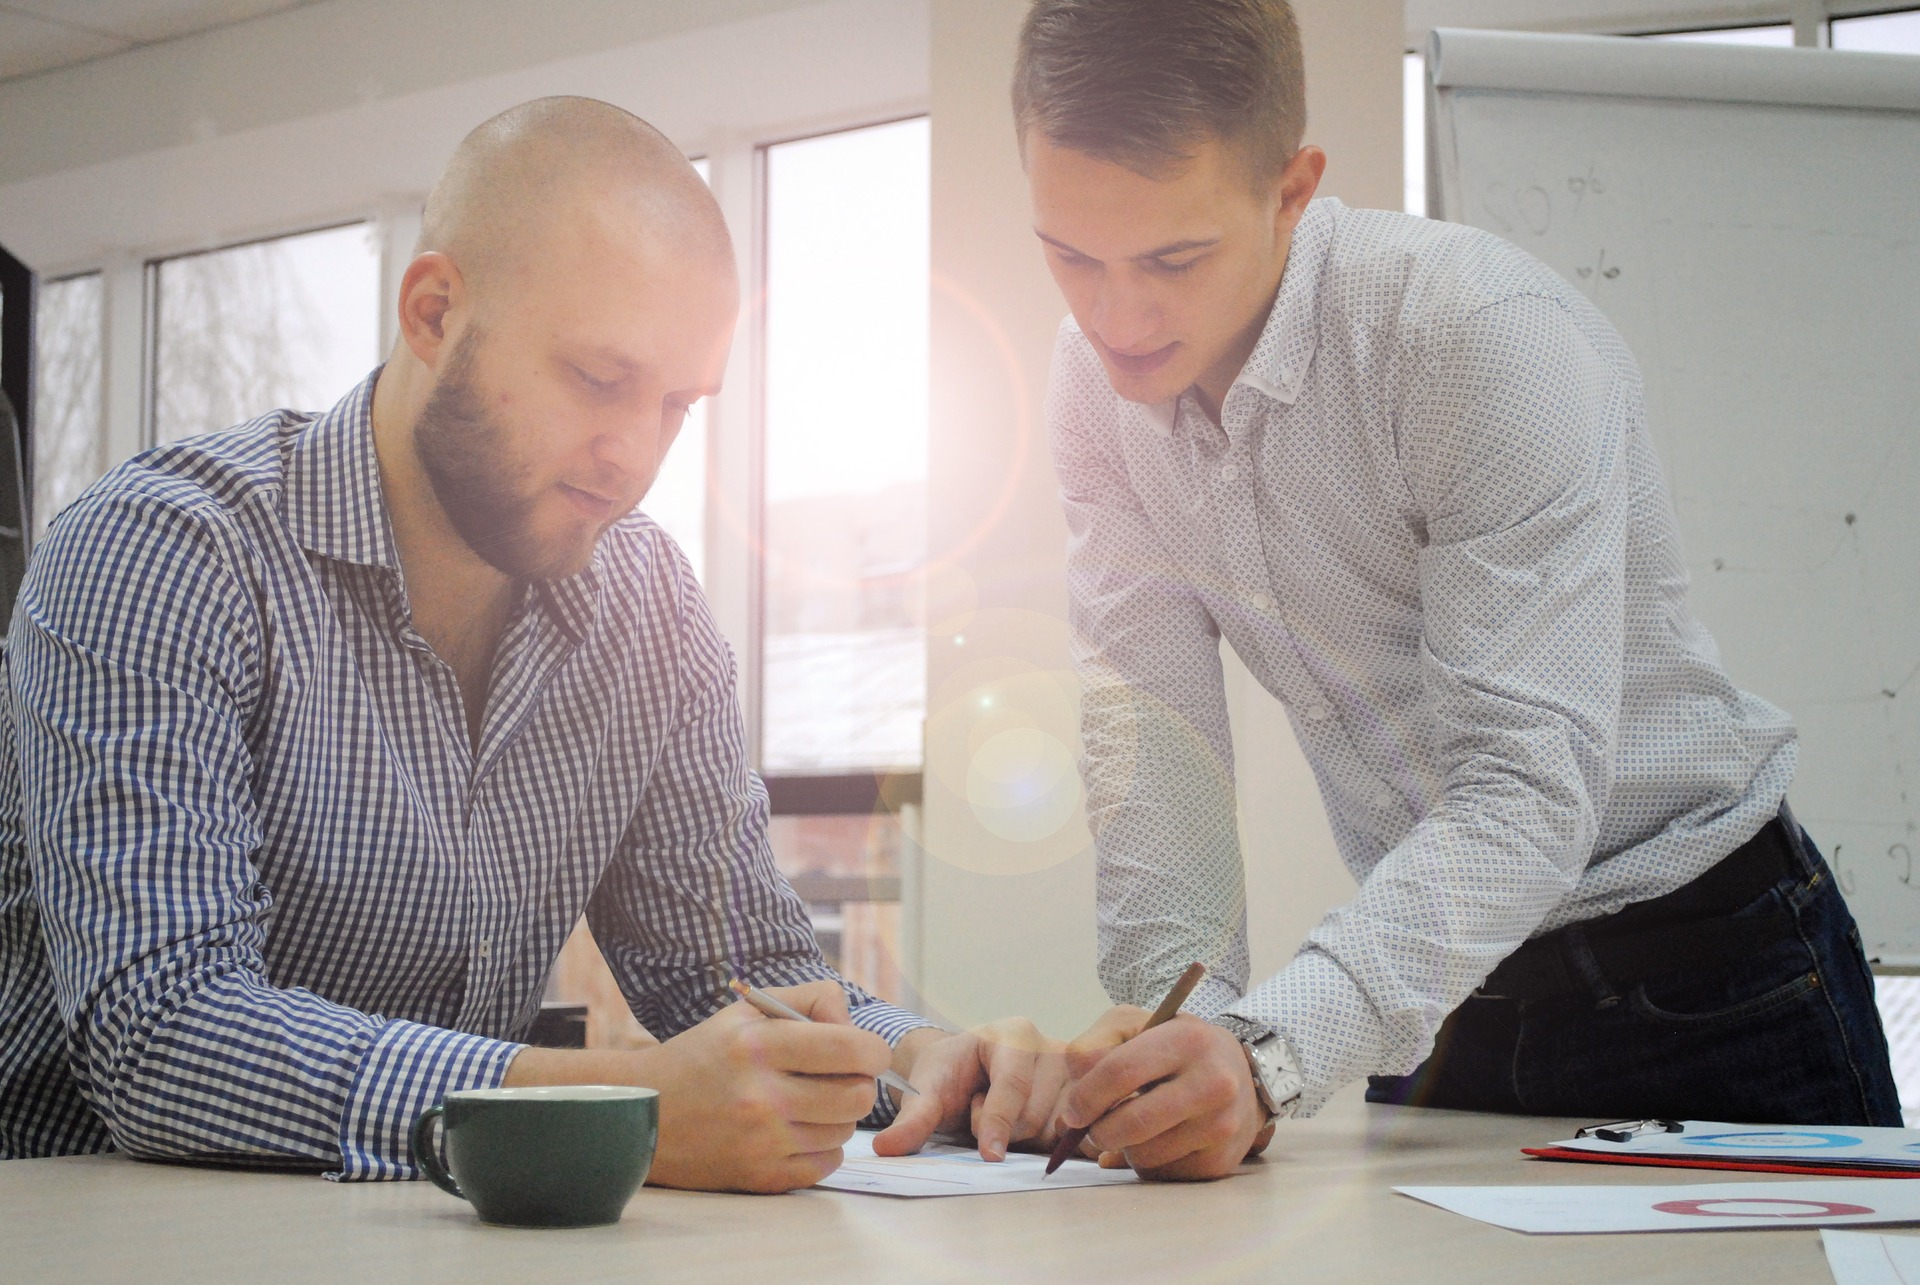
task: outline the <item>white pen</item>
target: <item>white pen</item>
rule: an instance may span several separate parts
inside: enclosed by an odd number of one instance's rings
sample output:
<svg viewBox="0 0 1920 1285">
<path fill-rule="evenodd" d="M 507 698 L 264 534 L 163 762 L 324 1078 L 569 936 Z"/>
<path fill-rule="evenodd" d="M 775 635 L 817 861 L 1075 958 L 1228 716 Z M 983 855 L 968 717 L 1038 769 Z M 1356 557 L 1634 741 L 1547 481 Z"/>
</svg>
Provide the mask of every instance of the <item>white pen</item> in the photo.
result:
<svg viewBox="0 0 1920 1285">
<path fill-rule="evenodd" d="M 729 982 L 729 988 L 764 1015 L 770 1018 L 808 1022 L 813 1020 L 771 995 L 755 988 L 736 977 Z M 905 1095 L 918 1095 L 918 1091 L 896 1072 L 888 1068 L 878 1078 L 881 1083 L 895 1089 Z"/>
</svg>

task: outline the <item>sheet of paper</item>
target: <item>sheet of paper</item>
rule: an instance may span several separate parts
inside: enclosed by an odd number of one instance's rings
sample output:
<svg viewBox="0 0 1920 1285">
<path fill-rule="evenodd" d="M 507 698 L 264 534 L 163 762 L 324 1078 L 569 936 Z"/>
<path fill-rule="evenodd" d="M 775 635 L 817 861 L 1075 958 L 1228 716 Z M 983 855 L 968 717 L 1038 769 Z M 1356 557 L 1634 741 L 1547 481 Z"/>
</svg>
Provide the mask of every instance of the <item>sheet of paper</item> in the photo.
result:
<svg viewBox="0 0 1920 1285">
<path fill-rule="evenodd" d="M 1822 1239 L 1828 1263 L 1837 1285 L 1920 1285 L 1920 1236 L 1892 1236 L 1859 1232 L 1822 1230 Z"/>
<path fill-rule="evenodd" d="M 1051 1177 L 1045 1175 L 1046 1156 L 1013 1153 L 1000 1163 L 982 1161 L 975 1150 L 956 1146 L 930 1145 L 914 1156 L 891 1158 L 874 1155 L 871 1132 L 860 1131 L 845 1145 L 843 1166 L 817 1185 L 836 1190 L 905 1197 L 926 1197 L 1052 1190 L 1089 1186 L 1130 1185 L 1140 1180 L 1130 1169 L 1103 1170 L 1090 1161 L 1071 1159 Z"/>
<path fill-rule="evenodd" d="M 1557 1147 L 1608 1154 L 1646 1154 L 1686 1158 L 1781 1160 L 1805 1164 L 1870 1163 L 1920 1168 L 1920 1130 L 1904 1128 L 1760 1126 L 1686 1120 L 1683 1133 L 1647 1133 L 1617 1144 L 1594 1138 L 1572 1139 L 1552 1144 Z"/>
<path fill-rule="evenodd" d="M 1920 1222 L 1920 1182 L 1904 1179 L 1823 1179 L 1785 1182 L 1736 1182 L 1659 1186 L 1450 1187 L 1396 1187 L 1400 1193 L 1468 1217 L 1518 1231 L 1541 1234 L 1724 1230 L 1741 1228 L 1846 1226 Z"/>
</svg>

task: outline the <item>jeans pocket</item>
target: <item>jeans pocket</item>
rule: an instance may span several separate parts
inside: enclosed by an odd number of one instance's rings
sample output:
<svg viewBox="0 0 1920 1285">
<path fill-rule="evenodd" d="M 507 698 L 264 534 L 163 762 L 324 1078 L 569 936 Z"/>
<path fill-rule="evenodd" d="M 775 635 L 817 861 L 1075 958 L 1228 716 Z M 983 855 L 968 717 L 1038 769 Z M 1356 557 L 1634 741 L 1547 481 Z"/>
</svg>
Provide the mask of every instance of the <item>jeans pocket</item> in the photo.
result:
<svg viewBox="0 0 1920 1285">
<path fill-rule="evenodd" d="M 1810 969 L 1758 995 L 1730 1003 L 1721 1003 L 1725 996 L 1717 996 L 1704 1002 L 1718 1004 L 1717 1007 L 1676 1011 L 1673 1005 L 1685 1003 L 1686 996 L 1662 994 L 1663 1004 L 1657 1004 L 1648 994 L 1646 984 L 1635 985 L 1628 995 L 1629 1008 L 1638 1017 L 1663 1026 L 1699 1027 L 1745 1021 L 1790 1004 L 1820 988 L 1819 975 Z"/>
</svg>

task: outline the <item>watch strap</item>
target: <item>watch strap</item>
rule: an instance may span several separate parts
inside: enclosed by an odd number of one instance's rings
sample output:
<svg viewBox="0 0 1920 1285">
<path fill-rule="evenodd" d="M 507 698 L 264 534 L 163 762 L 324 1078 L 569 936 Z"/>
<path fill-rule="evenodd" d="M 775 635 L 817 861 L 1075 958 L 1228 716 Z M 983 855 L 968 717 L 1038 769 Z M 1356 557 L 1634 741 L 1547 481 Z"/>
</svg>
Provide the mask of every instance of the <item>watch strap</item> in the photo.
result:
<svg viewBox="0 0 1920 1285">
<path fill-rule="evenodd" d="M 1278 1119 L 1292 1116 L 1297 1109 L 1305 1086 L 1297 1058 L 1283 1035 L 1275 1029 L 1262 1023 L 1230 1014 L 1222 1014 L 1211 1020 L 1239 1040 L 1246 1055 L 1257 1098 L 1269 1124 Z"/>
</svg>

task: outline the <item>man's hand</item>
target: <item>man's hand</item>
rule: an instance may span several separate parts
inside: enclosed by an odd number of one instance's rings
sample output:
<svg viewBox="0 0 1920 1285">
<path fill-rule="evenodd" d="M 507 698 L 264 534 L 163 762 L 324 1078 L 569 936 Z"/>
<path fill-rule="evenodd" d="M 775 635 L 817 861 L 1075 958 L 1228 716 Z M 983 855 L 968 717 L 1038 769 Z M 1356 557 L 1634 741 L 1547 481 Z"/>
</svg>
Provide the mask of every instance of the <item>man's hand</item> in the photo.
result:
<svg viewBox="0 0 1920 1285">
<path fill-rule="evenodd" d="M 1145 1033 L 1146 1011 L 1124 1005 L 1110 1010 L 1067 1048 L 1068 1071 L 1075 1079 L 1065 1098 L 1061 1122 L 1070 1127 L 1093 1126 L 1088 1140 L 1102 1153 L 1121 1153 L 1143 1177 L 1172 1180 L 1206 1180 L 1230 1173 L 1272 1136 L 1257 1099 L 1245 1051 L 1233 1034 L 1185 1013 Z"/>
<path fill-rule="evenodd" d="M 607 1082 L 640 1084 L 660 1090 L 660 1138 L 649 1181 L 662 1186 L 771 1193 L 809 1186 L 833 1172 L 842 1161 L 841 1147 L 873 1107 L 876 1077 L 887 1068 L 893 1052 L 882 1038 L 851 1026 L 842 989 L 836 983 L 820 982 L 768 991 L 814 1020 L 810 1023 L 769 1019 L 742 1001 L 656 1047 L 616 1052 L 526 1049 L 510 1065 L 506 1084 Z"/>
<path fill-rule="evenodd" d="M 873 1139 L 877 1155 L 904 1155 L 917 1151 L 933 1133 L 971 1132 L 983 1160 L 1000 1161 L 1016 1143 L 1038 1150 L 1050 1147 L 1058 1132 L 1054 1117 L 1067 1077 L 1064 1044 L 1044 1037 L 1027 1019 L 1005 1019 L 960 1035 L 918 1029 L 902 1039 L 896 1056 L 919 1095 L 905 1098 L 893 1124 Z"/>
</svg>

